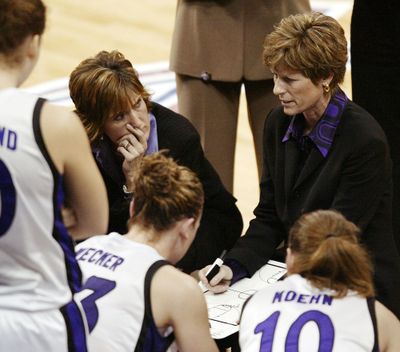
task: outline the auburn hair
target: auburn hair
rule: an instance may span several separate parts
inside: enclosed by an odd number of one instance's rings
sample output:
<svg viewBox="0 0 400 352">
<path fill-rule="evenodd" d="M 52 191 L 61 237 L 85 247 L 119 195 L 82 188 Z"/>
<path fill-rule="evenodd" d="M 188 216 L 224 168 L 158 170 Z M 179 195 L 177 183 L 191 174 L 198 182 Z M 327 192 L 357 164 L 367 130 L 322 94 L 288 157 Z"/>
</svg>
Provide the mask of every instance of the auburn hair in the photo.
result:
<svg viewBox="0 0 400 352">
<path fill-rule="evenodd" d="M 343 29 L 335 18 L 316 12 L 307 13 L 292 15 L 282 19 L 272 32 L 266 36 L 264 43 L 263 59 L 266 66 L 272 69 L 280 67 L 288 68 L 295 71 L 300 71 L 304 76 L 308 78 L 315 84 L 322 79 L 327 79 L 332 73 L 333 77 L 330 83 L 330 89 L 336 90 L 339 84 L 343 82 L 346 69 L 347 57 L 347 43 Z"/>
<path fill-rule="evenodd" d="M 42 35 L 45 29 L 46 15 L 46 10 L 45 6 L 41 0 L 0 0 L 0 57 L 4 58 L 6 63 L 11 66 L 19 63 L 20 58 L 18 49 L 30 35 Z"/>
<path fill-rule="evenodd" d="M 151 106 L 150 94 L 141 83 L 137 72 L 133 67 L 130 61 L 125 58 L 123 54 L 116 50 L 110 52 L 102 51 L 93 57 L 84 60 L 70 73 L 69 86 L 70 95 L 75 105 L 75 111 L 80 118 L 85 128 L 91 143 L 95 141 L 102 136 L 105 123 L 108 117 L 123 111 L 127 111 L 131 110 L 135 102 L 131 101 L 131 97 L 132 93 L 141 96 L 149 110 Z"/>
<path fill-rule="evenodd" d="M 199 218 L 201 215 L 204 199 L 203 187 L 196 174 L 186 167 L 178 165 L 172 158 L 167 156 L 167 151 L 162 151 L 143 157 L 139 171 L 135 175 L 133 191 L 134 196 L 133 201 L 133 214 L 129 222 L 130 225 L 137 223 L 146 228 L 151 228 L 157 231 L 161 231 L 168 230 L 178 221 L 185 218 Z"/>
<path fill-rule="evenodd" d="M 367 252 L 359 242 L 360 229 L 338 212 L 331 210 L 318 210 L 301 216 L 292 227 L 289 234 L 288 246 L 294 255 L 294 261 L 290 272 L 299 274 L 308 280 L 315 286 L 321 289 L 326 288 L 336 291 L 336 297 L 344 297 L 350 288 L 362 296 L 367 297 L 374 295 L 373 278 L 373 271 L 371 261 Z"/>
</svg>

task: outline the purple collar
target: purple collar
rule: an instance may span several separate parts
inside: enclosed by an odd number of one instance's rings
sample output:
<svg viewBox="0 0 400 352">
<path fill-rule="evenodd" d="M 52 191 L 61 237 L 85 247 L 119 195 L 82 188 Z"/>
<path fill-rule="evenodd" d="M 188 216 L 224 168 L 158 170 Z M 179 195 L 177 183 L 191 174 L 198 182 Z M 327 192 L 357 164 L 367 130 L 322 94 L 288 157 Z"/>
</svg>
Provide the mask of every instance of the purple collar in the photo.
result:
<svg viewBox="0 0 400 352">
<path fill-rule="evenodd" d="M 325 159 L 332 145 L 336 130 L 340 122 L 340 118 L 348 100 L 348 99 L 344 92 L 339 89 L 331 99 L 323 115 L 308 136 L 313 142 Z M 304 117 L 301 113 L 293 117 L 287 130 L 281 142 L 285 142 L 292 138 L 299 141 L 303 134 L 304 124 Z"/>
<path fill-rule="evenodd" d="M 155 117 L 150 111 L 149 115 L 150 125 L 150 131 L 149 136 L 147 142 L 147 149 L 145 153 L 145 155 L 153 154 L 159 150 L 158 145 L 157 122 L 156 124 L 156 121 Z"/>
</svg>

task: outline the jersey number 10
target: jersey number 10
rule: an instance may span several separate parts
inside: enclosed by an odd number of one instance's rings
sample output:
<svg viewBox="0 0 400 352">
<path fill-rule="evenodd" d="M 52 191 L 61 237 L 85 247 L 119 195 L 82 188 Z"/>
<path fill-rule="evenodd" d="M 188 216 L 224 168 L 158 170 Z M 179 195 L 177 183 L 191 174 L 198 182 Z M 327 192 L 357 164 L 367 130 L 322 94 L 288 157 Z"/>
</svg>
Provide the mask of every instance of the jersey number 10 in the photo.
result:
<svg viewBox="0 0 400 352">
<path fill-rule="evenodd" d="M 299 338 L 301 331 L 306 324 L 311 321 L 315 323 L 319 330 L 319 345 L 318 352 L 331 352 L 333 348 L 334 338 L 334 327 L 328 315 L 316 310 L 311 310 L 301 314 L 291 325 L 286 336 L 285 345 L 285 352 L 299 352 Z M 271 352 L 273 344 L 274 336 L 280 314 L 279 310 L 273 313 L 265 320 L 256 326 L 254 333 L 262 333 L 260 352 Z"/>
</svg>

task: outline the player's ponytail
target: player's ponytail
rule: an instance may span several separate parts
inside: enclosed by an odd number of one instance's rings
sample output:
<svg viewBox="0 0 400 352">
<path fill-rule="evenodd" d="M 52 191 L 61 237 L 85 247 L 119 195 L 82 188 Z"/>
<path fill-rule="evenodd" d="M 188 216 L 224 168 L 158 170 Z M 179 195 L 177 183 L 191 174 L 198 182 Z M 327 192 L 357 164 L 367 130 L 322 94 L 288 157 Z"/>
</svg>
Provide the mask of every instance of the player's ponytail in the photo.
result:
<svg viewBox="0 0 400 352">
<path fill-rule="evenodd" d="M 138 172 L 135 176 L 133 192 L 134 196 L 134 205 L 133 214 L 130 221 L 131 223 L 138 222 L 143 226 L 149 228 L 153 228 L 158 231 L 168 230 L 176 222 L 184 218 L 193 218 L 197 219 L 201 214 L 204 197 L 202 185 L 196 174 L 187 168 L 179 165 L 171 158 L 166 156 L 164 151 L 145 156 L 141 162 L 141 166 Z"/>
<path fill-rule="evenodd" d="M 300 274 L 311 282 L 315 286 L 319 288 L 327 288 L 335 290 L 337 298 L 346 295 L 349 288 L 366 297 L 374 295 L 372 280 L 372 265 L 367 252 L 358 242 L 359 230 L 355 225 L 347 220 L 339 212 L 328 210 L 320 210 L 301 216 L 292 228 L 289 237 L 289 247 L 294 255 L 294 263 L 291 272 Z"/>
</svg>

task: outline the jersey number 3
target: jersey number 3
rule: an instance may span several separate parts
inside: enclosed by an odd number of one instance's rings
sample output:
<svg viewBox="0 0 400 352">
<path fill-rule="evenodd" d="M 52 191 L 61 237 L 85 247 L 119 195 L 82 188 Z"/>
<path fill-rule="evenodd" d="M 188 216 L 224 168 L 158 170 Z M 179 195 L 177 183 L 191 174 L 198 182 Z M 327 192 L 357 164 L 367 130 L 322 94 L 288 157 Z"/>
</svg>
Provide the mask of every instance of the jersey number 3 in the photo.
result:
<svg viewBox="0 0 400 352">
<path fill-rule="evenodd" d="M 0 237 L 4 235 L 10 227 L 13 221 L 15 215 L 16 203 L 16 191 L 12 179 L 11 174 L 2 160 L 0 160 L 0 198 L 1 202 L 0 207 Z"/>
<path fill-rule="evenodd" d="M 90 276 L 81 290 L 88 289 L 94 292 L 88 296 L 81 301 L 81 303 L 85 312 L 89 330 L 90 333 L 94 328 L 97 323 L 99 317 L 99 313 L 96 304 L 96 300 L 104 296 L 116 287 L 115 281 L 113 281 L 98 277 L 94 276 Z"/>
<path fill-rule="evenodd" d="M 288 331 L 285 343 L 285 352 L 299 352 L 299 338 L 301 331 L 306 324 L 312 321 L 318 326 L 320 336 L 318 352 L 331 352 L 333 348 L 334 336 L 334 327 L 328 315 L 316 310 L 311 310 L 301 314 L 293 323 L 290 327 Z M 256 333 L 262 333 L 260 352 L 271 352 L 272 350 L 274 336 L 280 312 L 276 311 L 269 316 L 266 320 L 257 325 L 254 331 Z"/>
</svg>

